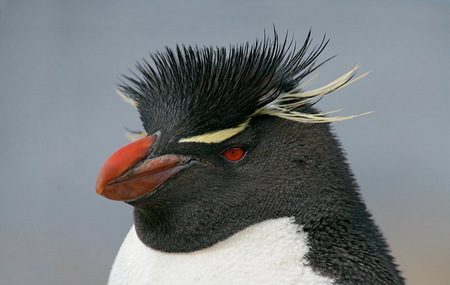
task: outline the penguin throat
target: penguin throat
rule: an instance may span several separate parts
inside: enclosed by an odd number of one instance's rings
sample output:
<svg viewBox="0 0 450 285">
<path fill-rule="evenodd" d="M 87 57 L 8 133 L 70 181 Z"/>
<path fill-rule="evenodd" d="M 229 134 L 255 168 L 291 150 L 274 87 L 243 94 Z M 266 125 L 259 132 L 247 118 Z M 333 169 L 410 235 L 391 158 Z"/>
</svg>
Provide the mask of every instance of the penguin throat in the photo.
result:
<svg viewBox="0 0 450 285">
<path fill-rule="evenodd" d="M 170 253 L 183 252 L 187 253 L 207 248 L 215 244 L 228 238 L 234 234 L 253 224 L 258 223 L 268 218 L 266 217 L 253 217 L 246 220 L 239 220 L 239 217 L 235 217 L 231 214 L 219 223 L 216 223 L 217 220 L 212 217 L 203 217 L 203 220 L 198 218 L 183 218 L 178 216 L 172 217 L 167 213 L 149 213 L 136 209 L 134 210 L 134 222 L 137 235 L 142 242 L 149 247 L 161 251 Z M 191 220 L 201 221 L 201 224 L 195 224 L 186 222 L 186 220 Z M 160 217 L 165 215 L 165 219 Z"/>
<path fill-rule="evenodd" d="M 318 274 L 310 267 L 306 259 L 309 249 L 307 242 L 307 236 L 300 226 L 296 224 L 293 218 L 284 217 L 276 219 L 264 221 L 248 227 L 226 239 L 208 248 L 188 253 L 169 253 L 158 251 L 144 245 L 137 236 L 134 228 L 131 229 L 120 250 L 113 267 L 110 278 L 110 284 L 146 284 L 150 275 L 152 283 L 159 284 L 289 284 L 332 284 L 333 280 Z M 166 274 L 171 271 L 175 274 Z"/>
</svg>

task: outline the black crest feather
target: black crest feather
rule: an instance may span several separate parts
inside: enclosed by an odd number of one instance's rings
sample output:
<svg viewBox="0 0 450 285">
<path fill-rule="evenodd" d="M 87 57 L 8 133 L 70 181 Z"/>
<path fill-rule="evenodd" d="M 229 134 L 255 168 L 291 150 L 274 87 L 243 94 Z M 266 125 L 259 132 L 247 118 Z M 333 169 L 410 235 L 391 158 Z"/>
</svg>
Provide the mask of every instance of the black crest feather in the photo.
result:
<svg viewBox="0 0 450 285">
<path fill-rule="evenodd" d="M 178 46 L 174 49 L 166 48 L 164 52 L 157 52 L 151 55 L 151 61 L 144 60 L 137 66 L 138 74 L 134 73 L 134 77 L 126 77 L 128 82 L 119 86 L 121 92 L 136 101 L 146 131 L 151 134 L 161 129 L 175 139 L 237 126 L 243 122 L 257 110 L 274 100 L 282 93 L 295 89 L 304 78 L 325 62 L 316 63 L 317 58 L 329 42 L 324 36 L 318 45 L 311 48 L 312 38 L 309 32 L 301 48 L 297 49 L 295 42 L 288 38 L 288 33 L 281 42 L 275 30 L 272 38 L 264 34 L 264 38 L 251 45 L 247 43 L 226 48 L 214 47 Z"/>
</svg>

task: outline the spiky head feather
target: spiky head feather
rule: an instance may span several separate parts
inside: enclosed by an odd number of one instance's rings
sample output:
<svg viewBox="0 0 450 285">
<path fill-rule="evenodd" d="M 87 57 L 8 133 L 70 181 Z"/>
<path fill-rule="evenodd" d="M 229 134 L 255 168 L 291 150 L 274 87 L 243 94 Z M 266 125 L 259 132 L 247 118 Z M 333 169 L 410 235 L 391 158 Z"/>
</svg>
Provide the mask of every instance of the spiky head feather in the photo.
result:
<svg viewBox="0 0 450 285">
<path fill-rule="evenodd" d="M 273 40 L 264 34 L 263 40 L 251 44 L 236 45 L 229 48 L 178 46 L 174 49 L 166 48 L 165 52 L 158 52 L 151 55 L 151 62 L 144 60 L 142 64 L 136 65 L 140 75 L 134 74 L 136 78 L 126 77 L 129 83 L 120 85 L 120 91 L 130 98 L 139 109 L 145 130 L 150 134 L 159 130 L 170 133 L 173 139 L 180 139 L 243 126 L 253 115 L 266 114 L 302 122 L 324 122 L 345 119 L 349 117 L 325 118 L 326 113 L 314 114 L 302 112 L 302 108 L 308 105 L 311 100 L 341 88 L 350 83 L 355 71 L 353 70 L 326 86 L 312 91 L 303 92 L 300 84 L 304 78 L 325 62 L 317 63 L 316 59 L 329 42 L 324 37 L 320 43 L 309 51 L 312 41 L 310 32 L 300 49 L 296 49 L 296 44 L 286 36 L 281 42 L 274 30 Z"/>
</svg>

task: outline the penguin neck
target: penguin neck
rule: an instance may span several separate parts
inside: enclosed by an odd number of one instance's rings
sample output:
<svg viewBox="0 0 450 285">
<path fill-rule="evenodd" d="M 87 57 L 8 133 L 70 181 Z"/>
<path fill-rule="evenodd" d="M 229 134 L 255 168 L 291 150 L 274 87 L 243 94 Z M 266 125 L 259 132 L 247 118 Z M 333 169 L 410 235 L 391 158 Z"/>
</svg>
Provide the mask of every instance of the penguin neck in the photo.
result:
<svg viewBox="0 0 450 285">
<path fill-rule="evenodd" d="M 120 250 L 113 267 L 109 281 L 114 284 L 147 284 L 148 276 L 152 276 L 153 283 L 158 284 L 333 284 L 333 279 L 321 276 L 310 267 L 306 259 L 309 249 L 307 242 L 307 235 L 295 221 L 295 219 L 286 217 L 277 219 L 271 219 L 253 225 L 210 247 L 190 253 L 169 253 L 156 250 L 144 245 L 136 235 L 135 228 L 131 229 Z M 167 274 L 168 268 L 177 274 Z"/>
<path fill-rule="evenodd" d="M 137 235 L 144 244 L 154 249 L 165 252 L 191 252 L 196 251 L 210 247 L 221 241 L 225 240 L 234 234 L 252 225 L 263 221 L 272 218 L 280 217 L 267 212 L 263 215 L 258 215 L 255 211 L 243 216 L 241 211 L 237 210 L 229 212 L 227 215 L 214 212 L 209 212 L 203 213 L 199 211 L 185 212 L 184 213 L 175 209 L 164 209 L 160 211 L 153 209 L 152 210 L 135 208 L 134 213 L 134 222 Z M 220 215 L 221 219 L 216 218 Z"/>
<path fill-rule="evenodd" d="M 359 196 L 353 181 L 349 180 L 352 184 L 347 186 L 351 189 L 327 189 L 335 192 L 341 199 L 328 199 L 320 202 L 321 207 L 309 208 L 305 207 L 313 202 L 301 196 L 291 196 L 279 201 L 283 205 L 254 212 L 250 211 L 249 215 L 242 215 L 243 209 L 231 211 L 217 223 L 217 216 L 206 216 L 202 212 L 203 218 L 196 216 L 194 212 L 181 213 L 174 209 L 163 209 L 136 208 L 134 213 L 136 233 L 142 243 L 153 250 L 169 253 L 189 253 L 210 248 L 253 225 L 266 221 L 290 216 L 305 234 L 305 242 L 308 246 L 308 251 L 305 255 L 305 259 L 313 270 L 324 276 L 328 276 L 339 282 L 345 283 L 349 280 L 360 284 L 375 280 L 383 285 L 384 280 L 389 280 L 393 284 L 402 284 L 402 280 L 389 252 L 386 243 Z M 252 204 L 246 204 L 242 206 L 248 209 L 254 209 L 262 202 L 257 200 Z M 344 261 L 336 256 L 352 256 Z M 341 196 L 348 195 L 347 199 Z"/>
</svg>

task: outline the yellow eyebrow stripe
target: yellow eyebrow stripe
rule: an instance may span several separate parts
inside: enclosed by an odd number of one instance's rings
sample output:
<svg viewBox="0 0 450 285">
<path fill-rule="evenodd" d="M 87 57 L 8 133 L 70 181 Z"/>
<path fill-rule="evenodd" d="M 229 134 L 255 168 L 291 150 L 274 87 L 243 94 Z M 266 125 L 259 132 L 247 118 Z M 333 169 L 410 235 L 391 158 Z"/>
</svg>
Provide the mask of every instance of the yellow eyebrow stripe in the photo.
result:
<svg viewBox="0 0 450 285">
<path fill-rule="evenodd" d="M 224 141 L 236 135 L 244 130 L 248 125 L 250 120 L 247 120 L 247 121 L 237 126 L 237 127 L 225 129 L 217 131 L 210 132 L 200 135 L 198 135 L 186 138 L 183 138 L 178 141 L 180 143 L 188 142 L 203 143 L 219 143 Z"/>
</svg>

